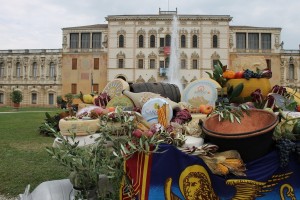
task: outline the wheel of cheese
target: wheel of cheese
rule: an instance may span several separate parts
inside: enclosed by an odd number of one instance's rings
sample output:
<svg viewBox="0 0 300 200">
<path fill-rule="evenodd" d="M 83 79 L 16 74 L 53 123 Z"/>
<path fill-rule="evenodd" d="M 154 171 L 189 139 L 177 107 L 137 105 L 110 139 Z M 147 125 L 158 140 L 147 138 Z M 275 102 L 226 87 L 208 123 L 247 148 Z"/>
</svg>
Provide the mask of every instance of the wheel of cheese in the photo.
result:
<svg viewBox="0 0 300 200">
<path fill-rule="evenodd" d="M 117 107 L 128 108 L 133 108 L 134 106 L 134 104 L 132 100 L 128 97 L 124 95 L 120 95 L 122 96 L 116 96 L 109 101 L 106 107 L 115 107 L 119 106 Z"/>
<path fill-rule="evenodd" d="M 65 136 L 70 135 L 72 135 L 73 132 L 76 133 L 76 136 L 81 136 L 93 134 L 97 131 L 99 130 L 99 119 L 91 120 L 80 120 L 82 119 L 74 120 L 69 120 L 61 119 L 59 122 L 59 127 L 61 134 Z"/>
<path fill-rule="evenodd" d="M 218 96 L 217 88 L 221 88 L 221 86 L 215 81 L 211 79 L 200 79 L 190 83 L 183 91 L 183 93 L 181 97 L 182 98 L 181 100 L 182 102 L 186 102 L 190 104 L 194 107 L 197 108 L 202 104 L 209 104 L 213 106 L 214 106 Z"/>
<path fill-rule="evenodd" d="M 105 92 L 112 98 L 114 98 L 116 96 L 120 96 L 122 95 L 122 91 L 125 90 L 129 90 L 129 84 L 125 81 L 122 79 L 114 79 L 114 80 L 108 83 L 103 90 L 103 94 Z"/>
<path fill-rule="evenodd" d="M 166 117 L 169 123 L 173 116 L 172 108 L 170 104 L 164 99 L 160 98 L 154 98 L 149 100 L 143 105 L 141 113 L 144 118 L 149 124 L 153 124 L 158 123 L 158 122 L 157 105 L 161 107 L 162 106 L 165 104 L 167 104 L 169 107 L 170 112 L 168 113 Z"/>
</svg>

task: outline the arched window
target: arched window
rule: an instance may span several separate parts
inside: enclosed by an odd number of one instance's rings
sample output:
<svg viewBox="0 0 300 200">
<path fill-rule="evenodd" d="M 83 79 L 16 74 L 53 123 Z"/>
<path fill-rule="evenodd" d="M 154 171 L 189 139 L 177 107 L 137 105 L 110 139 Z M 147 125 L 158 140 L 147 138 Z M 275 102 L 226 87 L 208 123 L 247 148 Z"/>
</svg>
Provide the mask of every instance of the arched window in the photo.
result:
<svg viewBox="0 0 300 200">
<path fill-rule="evenodd" d="M 16 65 L 16 77 L 19 78 L 21 77 L 21 65 L 19 61 Z"/>
<path fill-rule="evenodd" d="M 138 46 L 139 48 L 143 48 L 144 46 L 144 39 L 143 35 L 139 35 L 139 39 Z"/>
<path fill-rule="evenodd" d="M 150 48 L 155 48 L 155 37 L 156 36 L 152 35 L 150 37 Z"/>
<path fill-rule="evenodd" d="M 166 35 L 166 46 L 171 46 L 171 36 L 170 35 Z"/>
<path fill-rule="evenodd" d="M 4 64 L 2 63 L 0 63 L 0 77 L 4 77 Z"/>
<path fill-rule="evenodd" d="M 53 62 L 50 63 L 49 75 L 52 79 L 55 75 L 55 66 Z"/>
<path fill-rule="evenodd" d="M 124 35 L 119 35 L 119 47 L 122 48 L 124 47 Z"/>
<path fill-rule="evenodd" d="M 294 80 L 295 77 L 294 64 L 289 64 L 289 77 L 288 75 L 289 79 L 290 80 Z"/>
<path fill-rule="evenodd" d="M 37 64 L 35 61 L 33 64 L 32 70 L 32 74 L 33 78 L 36 78 L 37 76 Z"/>
<path fill-rule="evenodd" d="M 213 35 L 213 48 L 218 48 L 218 36 L 217 35 Z"/>
<path fill-rule="evenodd" d="M 193 35 L 192 40 L 192 46 L 193 48 L 197 48 L 198 46 L 198 39 L 197 35 Z"/>
<path fill-rule="evenodd" d="M 186 39 L 185 35 L 181 35 L 181 48 L 185 48 L 186 46 Z"/>
</svg>

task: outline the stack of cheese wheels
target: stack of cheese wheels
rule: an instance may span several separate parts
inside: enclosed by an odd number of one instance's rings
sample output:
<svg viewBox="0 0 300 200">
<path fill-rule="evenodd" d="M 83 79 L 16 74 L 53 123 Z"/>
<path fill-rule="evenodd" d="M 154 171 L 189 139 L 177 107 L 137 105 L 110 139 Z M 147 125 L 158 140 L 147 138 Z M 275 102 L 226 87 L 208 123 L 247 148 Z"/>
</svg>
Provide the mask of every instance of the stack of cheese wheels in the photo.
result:
<svg viewBox="0 0 300 200">
<path fill-rule="evenodd" d="M 71 135 L 75 132 L 76 136 L 83 136 L 93 134 L 97 131 L 99 130 L 99 119 L 83 120 L 80 119 L 76 120 L 69 120 L 61 119 L 59 122 L 59 126 L 61 134 L 65 136 Z"/>
</svg>

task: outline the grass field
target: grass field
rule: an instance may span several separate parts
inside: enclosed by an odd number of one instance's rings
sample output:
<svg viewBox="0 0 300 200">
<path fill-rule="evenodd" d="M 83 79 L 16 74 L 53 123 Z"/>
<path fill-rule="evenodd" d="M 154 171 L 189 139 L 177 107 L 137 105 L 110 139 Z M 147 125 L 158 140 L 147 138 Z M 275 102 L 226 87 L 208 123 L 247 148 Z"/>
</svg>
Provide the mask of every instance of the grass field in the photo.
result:
<svg viewBox="0 0 300 200">
<path fill-rule="evenodd" d="M 29 184 L 31 185 L 31 191 L 38 185 L 43 182 L 49 180 L 54 180 L 66 178 L 70 173 L 63 167 L 62 167 L 48 155 L 45 149 L 46 146 L 51 146 L 55 138 L 52 138 L 43 136 L 38 133 L 38 127 L 44 122 L 45 116 L 45 112 L 22 112 L 25 111 L 50 111 L 50 116 L 61 111 L 55 108 L 20 108 L 19 111 L 15 111 L 10 107 L 1 107 L 0 110 L 0 178 L 0 194 L 10 197 L 16 196 L 24 191 L 25 187 Z M 12 113 L 3 113 L 12 111 Z"/>
</svg>

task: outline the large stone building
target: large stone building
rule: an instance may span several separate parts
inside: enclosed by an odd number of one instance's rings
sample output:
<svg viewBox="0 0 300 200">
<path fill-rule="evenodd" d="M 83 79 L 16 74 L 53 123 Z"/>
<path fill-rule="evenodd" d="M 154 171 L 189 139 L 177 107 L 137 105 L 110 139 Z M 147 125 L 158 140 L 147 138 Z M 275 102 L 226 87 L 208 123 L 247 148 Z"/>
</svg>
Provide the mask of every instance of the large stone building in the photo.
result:
<svg viewBox="0 0 300 200">
<path fill-rule="evenodd" d="M 12 90 L 17 89 L 21 90 L 24 95 L 23 105 L 55 105 L 55 99 L 57 95 L 63 95 L 69 93 L 78 94 L 80 91 L 84 93 L 101 92 L 106 83 L 116 78 L 122 78 L 129 82 L 158 82 L 166 80 L 169 68 L 170 56 L 172 39 L 177 38 L 177 49 L 178 63 L 180 70 L 178 78 L 183 86 L 196 79 L 207 77 L 206 71 L 211 71 L 215 62 L 219 60 L 234 70 L 262 68 L 270 68 L 273 73 L 271 84 L 276 84 L 300 87 L 299 75 L 300 61 L 300 50 L 284 50 L 281 38 L 281 28 L 263 27 L 235 26 L 230 25 L 232 17 L 228 15 L 181 15 L 174 11 L 160 11 L 155 15 L 110 15 L 106 17 L 107 24 L 101 24 L 86 26 L 62 28 L 62 49 L 52 50 L 0 50 L 0 105 L 10 105 L 9 95 Z M 174 34 L 175 27 L 178 32 Z"/>
</svg>

